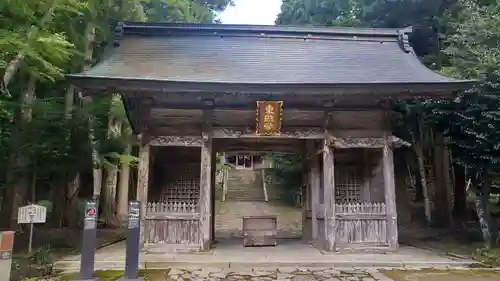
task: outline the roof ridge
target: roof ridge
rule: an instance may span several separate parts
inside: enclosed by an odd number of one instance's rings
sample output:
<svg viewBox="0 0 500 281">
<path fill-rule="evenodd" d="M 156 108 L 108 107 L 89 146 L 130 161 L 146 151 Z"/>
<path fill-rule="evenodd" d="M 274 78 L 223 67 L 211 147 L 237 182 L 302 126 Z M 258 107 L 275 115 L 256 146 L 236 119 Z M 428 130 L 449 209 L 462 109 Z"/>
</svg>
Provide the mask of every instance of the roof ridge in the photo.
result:
<svg viewBox="0 0 500 281">
<path fill-rule="evenodd" d="M 341 35 L 351 35 L 377 37 L 398 37 L 401 33 L 408 34 L 412 32 L 412 27 L 398 28 L 367 28 L 345 27 L 310 25 L 298 26 L 300 25 L 280 25 L 276 26 L 270 25 L 250 25 L 228 24 L 205 24 L 183 23 L 138 22 L 125 21 L 119 23 L 125 34 L 129 32 L 136 34 L 152 34 L 178 30 L 196 32 L 233 32 L 256 33 L 274 33 L 295 34 L 299 33 L 304 34 Z"/>
</svg>

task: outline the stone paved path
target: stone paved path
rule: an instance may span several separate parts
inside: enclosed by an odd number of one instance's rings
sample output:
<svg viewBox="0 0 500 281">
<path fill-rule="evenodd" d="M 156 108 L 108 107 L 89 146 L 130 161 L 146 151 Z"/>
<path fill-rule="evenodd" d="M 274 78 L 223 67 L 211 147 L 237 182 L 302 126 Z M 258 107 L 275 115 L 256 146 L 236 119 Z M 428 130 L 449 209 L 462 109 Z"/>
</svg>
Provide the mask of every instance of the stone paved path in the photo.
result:
<svg viewBox="0 0 500 281">
<path fill-rule="evenodd" d="M 215 219 L 216 237 L 219 238 L 242 237 L 242 233 L 241 229 L 242 225 L 242 217 L 247 216 L 255 216 L 276 215 L 278 218 L 278 224 L 277 228 L 278 232 L 278 237 L 283 238 L 296 238 L 301 236 L 302 230 L 302 213 L 300 208 L 281 205 L 278 205 L 273 202 L 248 202 L 228 201 L 226 202 L 216 202 L 216 214 Z"/>
<path fill-rule="evenodd" d="M 263 269 L 235 270 L 236 271 L 206 268 L 200 269 L 173 269 L 168 273 L 170 280 L 175 281 L 393 281 L 375 269 L 360 269 L 348 268 L 344 269 L 338 268 L 279 268 L 275 270 Z"/>
</svg>

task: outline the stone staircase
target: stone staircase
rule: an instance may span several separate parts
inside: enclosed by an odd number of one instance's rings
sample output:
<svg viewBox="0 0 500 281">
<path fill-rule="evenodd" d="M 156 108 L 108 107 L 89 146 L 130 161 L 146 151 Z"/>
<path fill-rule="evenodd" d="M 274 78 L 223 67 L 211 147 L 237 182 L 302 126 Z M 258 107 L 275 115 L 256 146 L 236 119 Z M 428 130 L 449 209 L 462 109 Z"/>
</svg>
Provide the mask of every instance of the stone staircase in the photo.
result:
<svg viewBox="0 0 500 281">
<path fill-rule="evenodd" d="M 261 171 L 257 170 L 245 170 L 231 169 L 228 175 L 227 192 L 226 201 L 264 201 L 265 199 L 262 184 Z"/>
</svg>

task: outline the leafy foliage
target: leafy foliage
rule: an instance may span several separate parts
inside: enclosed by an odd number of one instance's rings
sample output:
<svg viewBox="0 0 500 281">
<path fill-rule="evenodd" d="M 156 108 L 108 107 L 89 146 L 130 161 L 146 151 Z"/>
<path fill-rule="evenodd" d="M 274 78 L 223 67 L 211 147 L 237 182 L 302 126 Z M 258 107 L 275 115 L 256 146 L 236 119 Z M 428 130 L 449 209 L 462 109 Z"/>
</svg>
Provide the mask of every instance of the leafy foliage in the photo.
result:
<svg viewBox="0 0 500 281">
<path fill-rule="evenodd" d="M 137 158 L 124 152 L 131 140 L 131 132 L 120 97 L 116 95 L 94 98 L 90 105 L 83 106 L 80 99 L 73 103 L 67 99 L 73 96 L 74 89 L 68 86 L 64 79 L 64 73 L 80 72 L 98 62 L 117 22 L 127 20 L 144 21 L 208 23 L 216 22 L 216 12 L 233 3 L 229 0 L 121 0 L 5 0 L 0 2 L 0 71 L 2 77 L 0 91 L 0 185 L 4 190 L 2 213 L 7 217 L 11 217 L 10 213 L 20 201 L 13 202 L 16 197 L 26 203 L 29 181 L 32 177 L 38 193 L 44 199 L 52 201 L 60 200 L 63 193 L 67 200 L 73 194 L 66 194 L 65 186 L 80 172 L 83 176 L 83 182 L 91 182 L 86 179 L 93 167 L 92 150 L 97 148 L 100 165 L 106 167 L 124 164 L 136 164 Z M 57 203 L 53 209 L 61 211 L 65 208 Z M 34 87 L 30 88 L 30 81 L 34 81 Z M 89 136 L 95 139 L 91 143 Z"/>
<path fill-rule="evenodd" d="M 302 183 L 302 176 L 304 159 L 298 154 L 270 153 L 272 154 L 266 155 L 273 164 L 273 168 L 269 169 L 269 175 L 273 178 L 273 182 L 281 189 L 282 197 L 283 201 L 293 203 L 294 198 L 294 194 L 301 191 Z"/>
<path fill-rule="evenodd" d="M 449 24 L 454 31 L 447 39 L 447 47 L 445 51 L 450 57 L 452 63 L 451 72 L 463 79 L 478 78 L 481 82 L 478 86 L 462 95 L 463 111 L 454 113 L 452 118 L 450 133 L 454 138 L 457 149 L 457 155 L 462 164 L 479 171 L 496 169 L 500 161 L 500 147 L 498 143 L 500 136 L 497 128 L 500 128 L 500 114 L 499 110 L 500 100 L 500 51 L 497 47 L 500 43 L 500 1 L 489 5 L 479 5 L 474 1 L 460 0 L 459 4 L 461 9 L 457 14 L 459 21 Z"/>
<path fill-rule="evenodd" d="M 396 102 L 395 109 L 399 114 L 393 129 L 395 134 L 412 143 L 421 174 L 425 176 L 422 159 L 427 143 L 426 133 L 437 130 L 450 137 L 453 157 L 459 164 L 468 168 L 469 174 L 475 175 L 472 179 L 472 187 L 483 199 L 476 201 L 477 209 L 486 246 L 491 246 L 491 240 L 487 233 L 492 231 L 484 214 L 489 214 L 484 198 L 488 198 L 489 190 L 487 180 L 499 166 L 500 156 L 499 114 L 500 48 L 500 0 L 403 0 L 399 1 L 385 0 L 286 0 L 276 22 L 280 24 L 305 24 L 342 25 L 368 27 L 383 27 L 398 28 L 410 25 L 415 27 L 410 39 L 415 52 L 427 66 L 443 73 L 461 79 L 472 79 L 480 81 L 478 85 L 460 95 L 459 99 L 452 101 L 440 101 Z"/>
</svg>

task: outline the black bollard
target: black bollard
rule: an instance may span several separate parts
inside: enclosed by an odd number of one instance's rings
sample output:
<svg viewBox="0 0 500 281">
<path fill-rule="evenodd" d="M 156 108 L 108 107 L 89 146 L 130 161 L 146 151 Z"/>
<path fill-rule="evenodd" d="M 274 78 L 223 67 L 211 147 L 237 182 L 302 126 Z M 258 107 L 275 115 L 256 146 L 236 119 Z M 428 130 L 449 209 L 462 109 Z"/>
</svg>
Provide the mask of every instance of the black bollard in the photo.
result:
<svg viewBox="0 0 500 281">
<path fill-rule="evenodd" d="M 131 281 L 136 281 L 145 279 L 138 276 L 139 258 L 140 229 L 140 201 L 130 201 L 128 211 L 128 225 L 127 236 L 125 268 L 125 273 L 123 277 L 118 280 Z"/>
<path fill-rule="evenodd" d="M 99 277 L 93 277 L 94 266 L 96 246 L 97 222 L 97 200 L 87 200 L 85 206 L 85 207 L 83 237 L 81 251 L 80 278 L 79 280 L 99 280 Z"/>
</svg>

